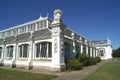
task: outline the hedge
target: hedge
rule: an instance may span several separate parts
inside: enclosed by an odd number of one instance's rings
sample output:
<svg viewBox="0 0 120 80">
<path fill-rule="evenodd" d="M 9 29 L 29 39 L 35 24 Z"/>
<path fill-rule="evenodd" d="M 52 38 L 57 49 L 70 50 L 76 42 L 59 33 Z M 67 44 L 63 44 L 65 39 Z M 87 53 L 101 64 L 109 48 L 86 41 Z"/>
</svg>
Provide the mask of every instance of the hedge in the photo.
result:
<svg viewBox="0 0 120 80">
<path fill-rule="evenodd" d="M 76 60 L 75 59 L 71 59 L 67 61 L 67 69 L 70 70 L 79 70 L 83 68 L 82 64 Z"/>
</svg>

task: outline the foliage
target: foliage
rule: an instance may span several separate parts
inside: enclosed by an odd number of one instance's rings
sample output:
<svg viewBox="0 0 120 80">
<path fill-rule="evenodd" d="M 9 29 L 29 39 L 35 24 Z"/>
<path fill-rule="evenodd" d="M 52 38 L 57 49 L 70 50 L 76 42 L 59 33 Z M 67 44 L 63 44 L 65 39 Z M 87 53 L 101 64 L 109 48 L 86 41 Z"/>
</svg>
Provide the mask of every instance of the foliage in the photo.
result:
<svg viewBox="0 0 120 80">
<path fill-rule="evenodd" d="M 84 53 L 80 53 L 78 56 L 77 60 L 82 63 L 83 66 L 86 66 L 87 64 L 87 60 L 88 58 L 86 54 Z"/>
<path fill-rule="evenodd" d="M 96 58 L 88 56 L 84 53 L 81 53 L 77 55 L 77 60 L 82 63 L 83 67 L 84 66 L 94 65 L 102 60 L 101 59 L 100 57 L 94 57 Z"/>
<path fill-rule="evenodd" d="M 90 57 L 88 57 L 87 60 L 87 65 L 86 63 L 87 66 L 91 65 L 95 65 L 97 63 L 96 58 Z"/>
<path fill-rule="evenodd" d="M 101 59 L 98 55 L 96 58 L 95 56 L 96 62 L 101 62 Z"/>
<path fill-rule="evenodd" d="M 67 61 L 67 69 L 70 70 L 79 70 L 83 68 L 82 64 L 76 60 L 75 59 L 71 59 Z"/>
<path fill-rule="evenodd" d="M 114 50 L 113 49 L 112 57 L 116 58 L 120 58 L 120 46 L 118 49 Z"/>
</svg>

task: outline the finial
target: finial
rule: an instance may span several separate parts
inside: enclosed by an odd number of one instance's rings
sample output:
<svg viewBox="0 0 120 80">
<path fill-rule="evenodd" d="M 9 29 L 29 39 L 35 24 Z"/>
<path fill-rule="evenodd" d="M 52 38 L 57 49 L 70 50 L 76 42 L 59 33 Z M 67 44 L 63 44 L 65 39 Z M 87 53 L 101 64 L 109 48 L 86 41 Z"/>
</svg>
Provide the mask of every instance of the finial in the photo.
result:
<svg viewBox="0 0 120 80">
<path fill-rule="evenodd" d="M 54 19 L 52 23 L 53 24 L 60 23 L 62 20 L 62 14 L 63 14 L 61 10 L 59 9 L 55 9 L 57 10 L 54 10 L 53 14 L 54 12 Z"/>
<path fill-rule="evenodd" d="M 42 17 L 40 12 L 40 16 L 39 19 L 43 18 Z"/>
</svg>

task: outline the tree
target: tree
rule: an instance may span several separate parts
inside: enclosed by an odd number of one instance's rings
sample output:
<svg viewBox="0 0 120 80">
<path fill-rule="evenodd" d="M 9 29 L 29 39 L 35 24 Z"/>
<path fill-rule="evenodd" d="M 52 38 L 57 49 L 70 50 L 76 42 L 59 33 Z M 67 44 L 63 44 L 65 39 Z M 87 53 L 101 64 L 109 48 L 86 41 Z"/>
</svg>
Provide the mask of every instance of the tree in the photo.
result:
<svg viewBox="0 0 120 80">
<path fill-rule="evenodd" d="M 113 51 L 112 56 L 115 58 L 120 58 L 120 46 L 118 49 L 114 50 Z"/>
</svg>

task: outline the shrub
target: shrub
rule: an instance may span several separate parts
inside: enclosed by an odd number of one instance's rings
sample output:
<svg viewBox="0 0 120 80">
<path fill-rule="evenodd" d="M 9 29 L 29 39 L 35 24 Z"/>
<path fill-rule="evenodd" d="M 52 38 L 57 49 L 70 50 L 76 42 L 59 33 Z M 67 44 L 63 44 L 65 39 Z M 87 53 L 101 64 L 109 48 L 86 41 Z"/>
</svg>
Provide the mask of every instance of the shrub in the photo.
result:
<svg viewBox="0 0 120 80">
<path fill-rule="evenodd" d="M 77 60 L 82 63 L 83 66 L 86 66 L 87 64 L 87 55 L 84 53 L 80 53 L 78 56 Z"/>
<path fill-rule="evenodd" d="M 95 65 L 97 63 L 95 58 L 91 57 L 88 57 L 87 62 L 87 66 L 90 65 Z"/>
<path fill-rule="evenodd" d="M 95 59 L 96 59 L 96 62 L 101 62 L 101 58 L 97 56 Z"/>
<path fill-rule="evenodd" d="M 72 70 L 79 70 L 83 68 L 82 64 L 76 60 L 75 59 L 71 59 L 67 61 L 67 69 Z"/>
</svg>

